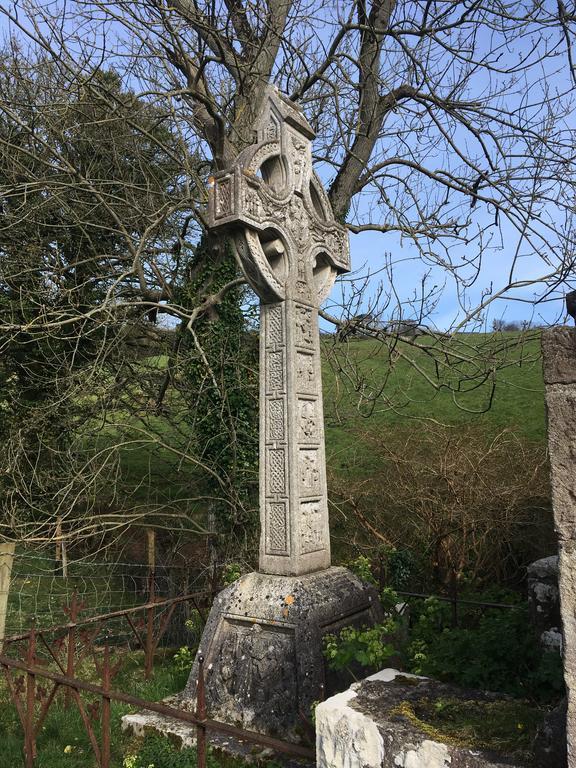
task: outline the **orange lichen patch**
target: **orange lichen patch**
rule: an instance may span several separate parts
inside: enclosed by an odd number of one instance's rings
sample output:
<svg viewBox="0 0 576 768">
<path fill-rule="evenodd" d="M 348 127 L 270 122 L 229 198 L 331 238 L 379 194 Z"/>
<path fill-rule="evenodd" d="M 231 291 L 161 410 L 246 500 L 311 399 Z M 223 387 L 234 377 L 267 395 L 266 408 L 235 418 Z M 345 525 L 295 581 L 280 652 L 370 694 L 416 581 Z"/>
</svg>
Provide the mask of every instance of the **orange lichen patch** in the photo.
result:
<svg viewBox="0 0 576 768">
<path fill-rule="evenodd" d="M 294 603 L 295 599 L 293 595 L 288 595 L 285 599 L 285 603 L 288 605 L 292 605 Z"/>
</svg>

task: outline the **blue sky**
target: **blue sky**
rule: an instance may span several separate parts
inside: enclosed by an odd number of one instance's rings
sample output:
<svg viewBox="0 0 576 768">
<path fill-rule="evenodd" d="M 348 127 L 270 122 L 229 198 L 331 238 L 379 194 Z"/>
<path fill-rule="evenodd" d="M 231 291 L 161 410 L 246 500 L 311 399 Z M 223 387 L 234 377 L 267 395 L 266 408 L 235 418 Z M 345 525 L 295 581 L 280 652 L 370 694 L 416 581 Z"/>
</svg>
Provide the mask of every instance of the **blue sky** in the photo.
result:
<svg viewBox="0 0 576 768">
<path fill-rule="evenodd" d="M 519 264 L 516 277 L 534 283 L 508 292 L 504 297 L 489 303 L 479 316 L 482 323 L 489 328 L 493 319 L 518 320 L 532 320 L 537 323 L 556 322 L 563 317 L 563 286 L 541 303 L 533 304 L 545 291 L 545 284 L 537 280 L 550 272 L 550 266 L 532 254 L 526 243 L 519 239 L 517 231 L 501 216 L 496 226 L 494 222 L 494 208 L 479 203 L 471 216 L 469 236 L 482 236 L 485 241 L 482 251 L 482 265 L 472 285 L 467 288 L 465 297 L 459 295 L 458 286 L 450 272 L 437 263 L 441 253 L 433 260 L 424 258 L 410 238 L 393 233 L 364 233 L 350 236 L 352 262 L 357 289 L 367 272 L 372 274 L 363 298 L 357 305 L 356 311 L 365 311 L 372 308 L 379 295 L 383 319 L 401 313 L 405 316 L 418 317 L 418 302 L 411 304 L 412 297 L 418 298 L 422 291 L 432 290 L 438 296 L 433 310 L 424 322 L 441 330 L 456 328 L 466 315 L 466 308 L 478 307 L 489 293 L 494 294 L 507 284 L 511 258 L 518 248 Z M 562 59 L 554 58 L 540 65 L 537 79 L 520 81 L 516 93 L 504 106 L 511 110 L 528 98 L 537 103 L 547 88 L 552 99 L 570 88 L 565 71 L 561 71 Z M 543 207 L 543 215 L 552 226 L 542 229 L 541 235 L 553 247 L 558 245 L 554 231 L 554 221 L 558 214 L 553 202 Z M 423 157 L 428 166 L 456 169 L 459 159 L 440 153 Z M 524 53 L 535 42 L 528 36 L 523 40 L 507 42 L 505 53 L 509 60 Z M 475 270 L 461 266 L 474 245 L 468 246 L 462 244 L 454 247 L 451 254 L 452 260 L 470 278 Z M 327 306 L 335 305 L 334 313 L 339 314 L 337 307 L 343 289 L 349 296 L 352 287 L 347 277 L 340 287 L 335 288 Z M 482 93 L 488 82 L 480 71 L 469 83 L 471 95 Z M 369 193 L 360 204 L 357 213 L 359 221 L 367 218 L 370 198 Z M 384 149 L 392 154 L 397 150 L 392 123 L 389 140 Z M 460 214 L 469 215 L 469 199 L 453 204 Z M 332 32 L 326 18 L 326 29 L 315 30 L 318 38 L 327 41 Z M 576 128 L 571 111 L 564 120 L 564 129 L 569 130 Z M 496 43 L 492 34 L 489 40 L 479 42 L 487 50 Z M 562 46 L 562 40 L 551 37 L 551 45 Z M 3 33 L 9 29 L 4 19 L 0 19 Z M 461 132 L 462 145 L 469 141 L 469 136 Z M 394 273 L 381 271 L 387 262 Z M 382 307 L 382 300 L 391 297 L 387 306 Z M 554 187 L 547 191 L 553 199 Z M 535 107 L 534 117 L 541 119 Z M 468 150 L 473 154 L 476 150 L 472 145 Z"/>
</svg>

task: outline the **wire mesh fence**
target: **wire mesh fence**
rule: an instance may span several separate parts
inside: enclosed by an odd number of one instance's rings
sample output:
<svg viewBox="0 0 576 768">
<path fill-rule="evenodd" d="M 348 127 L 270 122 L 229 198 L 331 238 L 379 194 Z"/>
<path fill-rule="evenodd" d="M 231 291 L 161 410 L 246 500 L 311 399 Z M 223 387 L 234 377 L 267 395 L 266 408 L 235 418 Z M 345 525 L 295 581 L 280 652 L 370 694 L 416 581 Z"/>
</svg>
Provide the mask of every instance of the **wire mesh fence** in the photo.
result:
<svg viewBox="0 0 576 768">
<path fill-rule="evenodd" d="M 207 583 L 207 571 L 195 563 L 188 565 L 165 565 L 129 562 L 118 560 L 99 561 L 79 557 L 68 561 L 65 576 L 61 567 L 49 550 L 18 548 L 15 553 L 9 585 L 6 620 L 4 635 L 10 636 L 25 632 L 33 619 L 37 627 L 44 628 L 61 625 L 69 620 L 67 612 L 72 594 L 77 593 L 83 618 L 111 613 L 141 604 L 149 600 L 160 600 L 203 590 Z M 194 624 L 196 608 L 184 603 L 178 605 L 164 642 L 174 646 L 189 643 L 192 638 L 185 624 L 189 620 Z M 113 619 L 108 626 L 108 634 L 116 634 L 118 642 L 122 641 L 125 628 L 116 628 Z"/>
</svg>

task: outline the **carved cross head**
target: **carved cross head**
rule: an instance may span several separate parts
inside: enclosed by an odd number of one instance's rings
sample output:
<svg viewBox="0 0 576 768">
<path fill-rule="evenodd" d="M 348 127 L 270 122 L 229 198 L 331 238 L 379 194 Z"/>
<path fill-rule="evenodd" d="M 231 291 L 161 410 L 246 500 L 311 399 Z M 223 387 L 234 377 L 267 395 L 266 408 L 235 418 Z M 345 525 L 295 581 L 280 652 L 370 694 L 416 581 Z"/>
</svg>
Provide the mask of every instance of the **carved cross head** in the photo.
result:
<svg viewBox="0 0 576 768">
<path fill-rule="evenodd" d="M 209 226 L 213 229 L 225 228 L 230 232 L 235 250 L 248 280 L 264 304 L 292 298 L 316 306 L 328 295 L 338 273 L 350 271 L 348 234 L 345 228 L 335 221 L 329 201 L 321 182 L 312 167 L 311 143 L 315 134 L 299 108 L 273 86 L 268 86 L 261 117 L 256 127 L 255 142 L 240 153 L 232 167 L 215 175 L 209 187 Z"/>
</svg>

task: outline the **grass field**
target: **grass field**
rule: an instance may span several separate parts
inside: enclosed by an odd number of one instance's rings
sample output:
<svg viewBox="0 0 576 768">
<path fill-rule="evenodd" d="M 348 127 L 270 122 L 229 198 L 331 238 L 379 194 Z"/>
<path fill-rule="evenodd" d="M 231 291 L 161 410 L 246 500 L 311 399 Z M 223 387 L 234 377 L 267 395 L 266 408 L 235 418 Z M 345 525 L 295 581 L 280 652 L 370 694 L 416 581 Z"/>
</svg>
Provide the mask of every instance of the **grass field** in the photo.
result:
<svg viewBox="0 0 576 768">
<path fill-rule="evenodd" d="M 139 568 L 133 566 L 130 573 L 123 567 L 108 563 L 72 560 L 69 565 L 68 578 L 54 571 L 54 561 L 46 549 L 19 548 L 16 553 L 11 581 L 6 628 L 7 636 L 28 631 L 33 618 L 38 627 L 46 627 L 64 624 L 69 620 L 66 611 L 70 606 L 73 593 L 77 592 L 81 604 L 80 615 L 83 619 L 128 607 L 144 601 L 145 595 L 137 597 L 137 587 L 146 577 L 146 567 Z M 143 575 L 136 584 L 135 571 L 142 571 Z"/>
<path fill-rule="evenodd" d="M 369 340 L 354 340 L 340 344 L 331 337 L 322 337 L 323 376 L 327 458 L 335 471 L 342 464 L 369 462 L 369 454 L 363 447 L 361 433 L 396 425 L 406 425 L 418 420 L 432 420 L 447 424 L 472 423 L 483 426 L 489 431 L 513 429 L 530 441 L 545 441 L 544 395 L 538 332 L 532 332 L 526 338 L 514 333 L 482 334 L 462 334 L 451 340 L 426 338 L 418 339 L 419 348 L 407 339 L 393 347 Z M 158 497 L 182 503 L 186 500 L 195 481 L 194 467 L 183 458 L 192 435 L 179 396 L 173 393 L 169 405 L 172 423 L 151 413 L 142 415 L 140 423 L 130 422 L 132 438 L 122 449 L 122 464 L 137 498 Z M 142 360 L 148 375 L 165 367 L 167 360 L 164 356 Z M 108 426 L 99 439 L 106 441 L 119 435 L 118 428 Z"/>
<path fill-rule="evenodd" d="M 327 458 L 332 470 L 338 472 L 340 467 L 353 465 L 371 470 L 370 454 L 362 439 L 363 432 L 376 432 L 391 427 L 406 428 L 429 421 L 455 425 L 474 424 L 492 433 L 505 429 L 515 430 L 522 438 L 540 443 L 545 440 L 545 414 L 543 381 L 538 337 L 516 346 L 517 337 L 513 334 L 470 335 L 454 339 L 446 353 L 430 340 L 425 351 L 408 346 L 401 350 L 402 355 L 391 361 L 387 349 L 372 341 L 351 341 L 347 346 L 325 343 L 323 368 Z"/>
<path fill-rule="evenodd" d="M 332 338 L 323 338 L 323 374 L 327 459 L 331 470 L 344 478 L 356 472 L 370 477 L 377 471 L 365 433 L 382 433 L 390 429 L 417 428 L 428 421 L 451 425 L 476 424 L 490 433 L 512 429 L 529 442 L 542 445 L 546 436 L 543 382 L 537 334 L 521 345 L 514 334 L 459 336 L 447 346 L 430 339 L 418 341 L 425 347 L 418 350 L 406 340 L 396 350 L 366 339 L 337 345 Z M 143 407 L 136 417 L 117 412 L 98 430 L 92 447 L 100 450 L 119 441 L 124 490 L 134 503 L 174 505 L 186 510 L 191 518 L 202 522 L 206 513 L 201 501 L 195 502 L 197 471 L 184 457 L 193 437 L 185 409 L 176 392 L 167 399 L 170 420 Z M 16 565 L 8 625 L 26 625 L 31 614 L 44 612 L 47 618 L 62 617 L 62 605 L 80 579 L 79 591 L 94 598 L 94 612 L 129 603 L 133 598 L 117 575 L 91 572 L 75 573 L 69 584 L 54 579 L 45 563 Z M 38 768 L 92 768 L 94 761 L 77 709 L 66 711 L 59 703 L 40 732 Z M 132 742 L 120 733 L 120 718 L 129 708 L 113 704 L 113 768 L 147 768 L 161 751 L 169 768 L 194 767 L 193 753 L 172 753 L 169 746 Z M 177 670 L 168 657 L 159 665 L 153 681 L 144 682 L 138 653 L 129 658 L 114 687 L 155 701 L 183 688 L 187 676 Z M 15 710 L 7 701 L 6 691 L 0 682 L 0 768 L 22 766 L 22 735 Z M 148 375 L 162 374 L 167 359 L 159 356 L 141 361 Z M 211 760 L 211 768 L 235 768 L 234 764 Z M 135 763 L 124 762 L 129 755 L 137 756 Z M 349 539 L 342 548 L 349 555 Z"/>
</svg>

